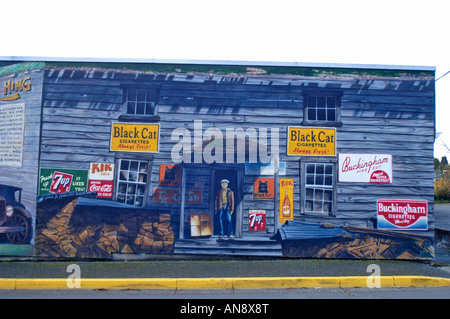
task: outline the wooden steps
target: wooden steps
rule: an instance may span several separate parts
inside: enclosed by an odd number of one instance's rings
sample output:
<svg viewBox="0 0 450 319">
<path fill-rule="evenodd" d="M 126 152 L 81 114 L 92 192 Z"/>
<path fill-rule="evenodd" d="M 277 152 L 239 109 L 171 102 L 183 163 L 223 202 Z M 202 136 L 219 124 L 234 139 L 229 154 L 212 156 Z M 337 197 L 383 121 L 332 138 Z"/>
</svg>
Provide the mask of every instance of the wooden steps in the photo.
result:
<svg viewBox="0 0 450 319">
<path fill-rule="evenodd" d="M 174 244 L 174 254 L 184 254 L 207 255 L 218 255 L 251 256 L 263 256 L 282 257 L 282 252 L 281 243 L 277 241 L 273 240 L 257 238 L 226 238 L 220 239 L 216 237 L 208 237 L 210 238 L 188 239 L 177 239 Z"/>
</svg>

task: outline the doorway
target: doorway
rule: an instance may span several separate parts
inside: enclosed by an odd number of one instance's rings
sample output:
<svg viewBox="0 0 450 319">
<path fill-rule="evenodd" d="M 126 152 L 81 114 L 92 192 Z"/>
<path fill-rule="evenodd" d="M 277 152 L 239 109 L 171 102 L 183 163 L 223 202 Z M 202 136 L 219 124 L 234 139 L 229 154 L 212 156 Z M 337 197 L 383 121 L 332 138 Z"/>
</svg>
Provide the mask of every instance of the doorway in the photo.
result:
<svg viewBox="0 0 450 319">
<path fill-rule="evenodd" d="M 233 231 L 233 235 L 236 237 L 242 237 L 242 204 L 243 182 L 243 170 L 238 168 L 213 168 L 211 173 L 210 192 L 211 196 L 210 205 L 210 211 L 213 212 L 214 228 L 213 235 L 218 236 L 220 232 L 219 215 L 217 214 L 216 203 L 217 197 L 222 188 L 221 184 L 220 182 L 224 179 L 229 180 L 228 187 L 233 192 L 234 202 L 233 212 L 231 216 Z"/>
</svg>

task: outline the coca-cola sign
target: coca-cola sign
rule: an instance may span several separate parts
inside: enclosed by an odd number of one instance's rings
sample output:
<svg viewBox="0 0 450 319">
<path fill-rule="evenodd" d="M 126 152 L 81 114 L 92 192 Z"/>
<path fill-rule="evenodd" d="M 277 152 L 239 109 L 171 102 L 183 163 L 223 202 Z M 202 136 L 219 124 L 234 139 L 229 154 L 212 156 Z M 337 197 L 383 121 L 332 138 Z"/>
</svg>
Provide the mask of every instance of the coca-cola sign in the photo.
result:
<svg viewBox="0 0 450 319">
<path fill-rule="evenodd" d="M 377 201 L 377 229 L 399 229 L 428 230 L 428 208 L 427 201 L 417 200 L 399 200 L 381 199 Z"/>
<path fill-rule="evenodd" d="M 97 192 L 97 197 L 100 198 L 112 198 L 113 196 L 113 186 L 114 182 L 112 181 L 98 180 L 89 180 L 88 189 L 89 192 Z"/>
<path fill-rule="evenodd" d="M 339 182 L 351 182 L 370 183 L 387 184 L 392 183 L 392 155 L 388 154 L 366 154 L 344 153 L 339 153 Z"/>
</svg>

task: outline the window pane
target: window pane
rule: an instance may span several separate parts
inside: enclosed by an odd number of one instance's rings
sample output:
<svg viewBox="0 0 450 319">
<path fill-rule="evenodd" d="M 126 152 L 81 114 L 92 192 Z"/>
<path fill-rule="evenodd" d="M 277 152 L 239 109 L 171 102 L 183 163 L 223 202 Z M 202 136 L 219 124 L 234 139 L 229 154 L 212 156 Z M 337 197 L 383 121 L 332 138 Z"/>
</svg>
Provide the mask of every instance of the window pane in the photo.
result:
<svg viewBox="0 0 450 319">
<path fill-rule="evenodd" d="M 317 201 L 322 201 L 323 199 L 323 190 L 319 189 L 314 189 L 314 199 Z"/>
<path fill-rule="evenodd" d="M 313 185 L 315 184 L 314 175 L 307 175 L 306 180 L 306 184 L 309 185 Z"/>
<path fill-rule="evenodd" d="M 331 201 L 332 199 L 332 191 L 326 190 L 324 192 L 324 200 L 327 201 Z"/>
<path fill-rule="evenodd" d="M 120 202 L 125 203 L 125 197 L 126 199 L 125 195 L 119 194 L 117 197 L 117 201 Z"/>
<path fill-rule="evenodd" d="M 316 212 L 322 212 L 322 202 L 320 201 L 314 201 L 313 206 L 314 204 L 314 209 L 312 209 Z"/>
<path fill-rule="evenodd" d="M 324 121 L 328 120 L 326 118 L 326 110 L 321 108 L 318 108 L 317 111 L 317 120 L 320 121 Z"/>
<path fill-rule="evenodd" d="M 313 209 L 313 203 L 312 201 L 308 201 L 308 199 L 305 203 L 305 210 L 308 211 L 312 211 Z"/>
<path fill-rule="evenodd" d="M 306 189 L 306 199 L 313 199 L 314 191 L 314 189 Z"/>
<path fill-rule="evenodd" d="M 324 209 L 321 211 L 325 212 L 329 212 L 327 213 L 331 212 L 331 203 L 327 202 L 324 202 L 323 205 L 322 209 Z"/>
<path fill-rule="evenodd" d="M 148 102 L 147 104 L 146 102 L 146 107 L 145 114 L 149 115 L 153 115 L 154 113 L 154 103 L 152 102 Z"/>
<path fill-rule="evenodd" d="M 127 194 L 135 194 L 136 192 L 136 185 L 134 184 L 128 184 L 127 190 Z"/>
<path fill-rule="evenodd" d="M 324 176 L 322 175 L 316 175 L 315 178 L 315 185 L 324 185 Z"/>
<path fill-rule="evenodd" d="M 317 100 L 317 106 L 320 107 L 325 107 L 326 105 L 326 101 L 325 97 L 318 97 Z"/>
<path fill-rule="evenodd" d="M 335 113 L 336 115 L 335 109 L 328 109 L 327 112 L 327 121 L 336 121 L 336 118 Z"/>
<path fill-rule="evenodd" d="M 127 196 L 126 199 L 126 203 L 130 205 L 134 205 L 134 196 Z"/>
<path fill-rule="evenodd" d="M 310 174 L 312 173 L 313 175 L 315 171 L 315 165 L 313 164 L 307 164 L 307 173 Z"/>
<path fill-rule="evenodd" d="M 308 120 L 317 120 L 316 117 L 316 110 L 314 107 L 313 109 L 309 108 L 308 109 Z"/>
<path fill-rule="evenodd" d="M 135 114 L 136 104 L 136 102 L 127 102 L 127 114 Z"/>
<path fill-rule="evenodd" d="M 139 165 L 139 162 L 136 161 L 132 161 L 130 167 L 130 171 L 136 171 L 137 173 Z"/>
<path fill-rule="evenodd" d="M 126 194 L 126 183 L 119 183 L 118 192 L 118 193 L 122 194 Z"/>
<path fill-rule="evenodd" d="M 143 174 L 141 173 L 139 174 L 139 178 L 138 182 L 141 183 L 146 183 L 147 181 L 147 174 Z"/>
<path fill-rule="evenodd" d="M 327 176 L 329 175 L 325 176 L 325 183 L 324 185 L 328 186 L 332 186 L 333 182 L 331 181 L 333 181 L 332 176 Z"/>
<path fill-rule="evenodd" d="M 145 198 L 141 196 L 137 196 L 135 200 L 135 206 L 143 206 L 144 199 Z"/>
<path fill-rule="evenodd" d="M 335 101 L 335 97 L 327 97 L 327 107 L 335 108 L 334 107 L 336 106 Z"/>
<path fill-rule="evenodd" d="M 325 173 L 328 174 L 332 174 L 333 172 L 333 165 L 325 165 Z"/>
<path fill-rule="evenodd" d="M 145 114 L 145 103 L 143 102 L 139 102 L 137 103 L 136 114 Z"/>
<path fill-rule="evenodd" d="M 120 169 L 123 170 L 128 170 L 129 168 L 129 161 L 125 160 L 122 160 L 121 162 Z"/>
<path fill-rule="evenodd" d="M 324 165 L 322 164 L 316 164 L 316 174 L 324 174 Z"/>
</svg>

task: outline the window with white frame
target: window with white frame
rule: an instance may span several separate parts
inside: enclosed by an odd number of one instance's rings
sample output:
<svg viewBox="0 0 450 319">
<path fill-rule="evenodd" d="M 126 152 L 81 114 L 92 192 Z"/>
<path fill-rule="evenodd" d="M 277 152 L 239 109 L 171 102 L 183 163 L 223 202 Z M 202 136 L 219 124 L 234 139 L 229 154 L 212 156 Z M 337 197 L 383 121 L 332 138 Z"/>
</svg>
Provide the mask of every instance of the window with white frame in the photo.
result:
<svg viewBox="0 0 450 319">
<path fill-rule="evenodd" d="M 338 92 L 325 92 L 319 91 L 317 92 L 308 92 L 304 93 L 304 120 L 309 123 L 320 122 L 331 122 L 335 123 L 340 121 L 340 116 L 341 94 Z"/>
<path fill-rule="evenodd" d="M 305 185 L 304 208 L 305 213 L 322 213 L 330 215 L 333 213 L 334 183 L 335 176 L 334 175 L 334 163 L 306 163 L 305 174 Z"/>
<path fill-rule="evenodd" d="M 116 191 L 116 201 L 139 207 L 143 207 L 145 203 L 147 191 L 147 184 L 149 173 L 149 162 L 136 160 L 121 159 L 119 162 L 118 179 L 118 185 Z"/>
<path fill-rule="evenodd" d="M 125 115 L 152 116 L 157 115 L 157 111 L 158 93 L 157 89 L 135 88 L 127 88 L 125 94 Z"/>
</svg>

